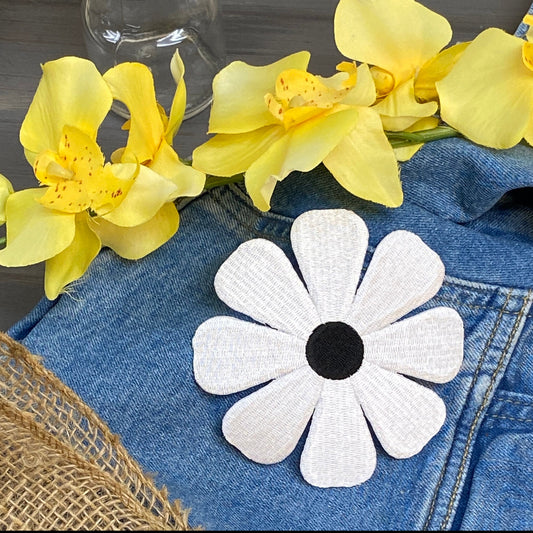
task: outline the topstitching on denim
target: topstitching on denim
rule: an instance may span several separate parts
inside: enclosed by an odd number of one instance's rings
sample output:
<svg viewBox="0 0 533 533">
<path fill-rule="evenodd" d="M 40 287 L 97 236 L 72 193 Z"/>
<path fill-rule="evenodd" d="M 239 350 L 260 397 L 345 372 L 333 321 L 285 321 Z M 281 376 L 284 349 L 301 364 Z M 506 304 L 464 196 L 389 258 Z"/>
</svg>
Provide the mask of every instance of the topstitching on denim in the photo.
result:
<svg viewBox="0 0 533 533">
<path fill-rule="evenodd" d="M 509 311 L 509 304 L 513 298 L 513 290 L 510 289 L 504 302 L 481 354 L 480 358 L 472 379 L 468 395 L 470 400 L 476 407 L 474 417 L 467 427 L 466 440 L 459 454 L 460 460 L 458 467 L 451 459 L 455 446 L 451 448 L 448 459 L 442 468 L 432 501 L 427 519 L 424 525 L 424 529 L 435 529 L 446 530 L 450 524 L 463 484 L 476 434 L 491 402 L 498 382 L 504 372 L 513 347 L 523 326 L 532 302 L 533 290 L 519 296 L 522 301 L 522 306 L 517 310 Z M 502 328 L 502 321 L 507 316 L 513 317 L 512 326 L 506 335 L 503 349 L 500 354 L 496 367 L 492 371 L 488 385 L 480 402 L 473 399 L 473 391 L 486 358 L 498 333 Z M 441 495 L 440 493 L 445 477 L 453 481 L 451 488 Z M 457 435 L 461 430 L 464 434 L 464 428 L 458 425 L 456 431 L 455 444 L 463 441 Z M 440 518 L 435 515 L 437 507 L 440 507 L 441 514 Z"/>
</svg>

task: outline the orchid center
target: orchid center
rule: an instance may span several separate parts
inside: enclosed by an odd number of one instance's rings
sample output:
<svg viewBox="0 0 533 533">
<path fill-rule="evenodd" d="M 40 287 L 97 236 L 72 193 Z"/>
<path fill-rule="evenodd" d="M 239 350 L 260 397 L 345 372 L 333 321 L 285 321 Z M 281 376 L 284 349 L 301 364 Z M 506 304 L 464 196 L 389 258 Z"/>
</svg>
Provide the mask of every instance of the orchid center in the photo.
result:
<svg viewBox="0 0 533 533">
<path fill-rule="evenodd" d="M 533 71 L 533 42 L 525 41 L 522 46 L 522 60 L 524 65 L 531 71 Z"/>
<path fill-rule="evenodd" d="M 287 129 L 323 114 L 332 112 L 335 106 L 340 103 L 350 90 L 355 82 L 338 87 L 333 87 L 325 83 L 326 80 L 302 70 L 294 69 L 288 69 L 277 76 L 275 87 L 275 93 L 266 93 L 265 102 L 271 114 L 284 125 Z"/>
<path fill-rule="evenodd" d="M 39 201 L 48 208 L 68 213 L 79 213 L 89 209 L 93 211 L 107 211 L 118 205 L 129 188 L 130 184 L 129 180 L 122 180 L 114 176 L 109 165 L 104 165 L 104 156 L 96 142 L 89 136 L 75 127 L 65 126 L 62 133 L 57 152 L 46 150 L 39 155 L 34 164 L 35 175 L 42 185 L 48 185 L 48 189 Z"/>
<path fill-rule="evenodd" d="M 386 70 L 376 66 L 372 66 L 370 70 L 373 79 L 375 84 L 377 97 L 380 98 L 387 96 L 394 89 L 395 85 L 395 79 L 393 75 Z"/>
<path fill-rule="evenodd" d="M 362 364 L 364 353 L 364 345 L 360 336 L 354 328 L 342 322 L 327 322 L 317 327 L 309 337 L 306 347 L 306 357 L 311 368 L 319 375 L 327 379 L 336 380 L 346 379 L 356 373 Z"/>
</svg>

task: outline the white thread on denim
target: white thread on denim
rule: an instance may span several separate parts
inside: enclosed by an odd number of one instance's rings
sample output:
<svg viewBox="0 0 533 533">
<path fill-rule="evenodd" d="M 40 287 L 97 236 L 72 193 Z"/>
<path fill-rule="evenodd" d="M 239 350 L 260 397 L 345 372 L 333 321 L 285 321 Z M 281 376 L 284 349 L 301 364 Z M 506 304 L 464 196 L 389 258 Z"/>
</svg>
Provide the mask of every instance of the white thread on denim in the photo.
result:
<svg viewBox="0 0 533 533">
<path fill-rule="evenodd" d="M 261 323 L 256 324 L 229 317 L 213 317 L 199 327 L 193 339 L 195 380 L 203 389 L 214 394 L 230 394 L 273 380 L 264 387 L 237 402 L 225 415 L 222 426 L 224 437 L 250 459 L 266 465 L 282 461 L 293 451 L 310 419 L 311 423 L 301 459 L 301 471 L 307 482 L 319 487 L 354 486 L 369 479 L 376 468 L 376 452 L 368 422 L 387 453 L 396 458 L 406 458 L 419 453 L 445 421 L 445 404 L 435 392 L 405 377 L 409 376 L 439 383 L 450 381 L 459 371 L 463 355 L 463 322 L 457 312 L 447 307 L 438 307 L 396 322 L 403 316 L 427 301 L 440 289 L 444 276 L 444 267 L 438 256 L 414 234 L 398 230 L 385 237 L 377 247 L 363 280 L 357 288 L 368 240 L 366 225 L 356 214 L 345 210 L 323 210 L 306 212 L 295 220 L 291 234 L 291 241 L 305 285 L 301 281 L 287 258 L 276 245 L 261 238 L 242 244 L 222 265 L 215 279 L 215 287 L 220 298 L 231 307 Z M 318 326 L 327 322 L 343 322 L 356 329 L 364 343 L 364 358 L 358 370 L 346 377 L 331 379 L 322 376 L 310 366 L 306 353 L 308 339 Z"/>
</svg>

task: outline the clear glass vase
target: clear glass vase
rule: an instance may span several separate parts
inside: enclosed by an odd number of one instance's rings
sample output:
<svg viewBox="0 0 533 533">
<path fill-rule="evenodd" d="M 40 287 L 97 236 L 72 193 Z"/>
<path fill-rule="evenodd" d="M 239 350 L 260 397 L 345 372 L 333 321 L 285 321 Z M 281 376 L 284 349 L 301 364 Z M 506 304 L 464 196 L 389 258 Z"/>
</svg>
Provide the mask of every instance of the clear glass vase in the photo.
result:
<svg viewBox="0 0 533 533">
<path fill-rule="evenodd" d="M 206 108 L 212 100 L 212 79 L 225 64 L 225 44 L 218 0 L 82 0 L 81 9 L 83 30 L 88 56 L 96 65 L 102 73 L 119 63 L 129 61 L 141 62 L 149 66 L 154 76 L 157 98 L 168 114 L 176 86 L 170 71 L 170 61 L 177 47 L 185 66 L 185 81 L 187 89 L 187 105 L 184 118 L 190 118 Z M 129 116 L 126 108 L 119 102 L 114 102 L 113 110 L 126 118 Z"/>
</svg>

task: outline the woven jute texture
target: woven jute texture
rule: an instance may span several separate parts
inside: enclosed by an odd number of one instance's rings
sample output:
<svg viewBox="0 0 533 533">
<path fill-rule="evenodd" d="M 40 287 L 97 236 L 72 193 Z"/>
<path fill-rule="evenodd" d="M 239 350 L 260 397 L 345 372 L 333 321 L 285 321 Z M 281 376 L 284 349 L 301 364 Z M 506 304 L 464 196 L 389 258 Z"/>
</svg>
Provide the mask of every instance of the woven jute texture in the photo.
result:
<svg viewBox="0 0 533 533">
<path fill-rule="evenodd" d="M 159 490 L 151 478 L 147 476 L 101 419 L 71 390 L 41 364 L 40 359 L 14 340 L 0 332 L 0 530 L 188 530 L 187 515 L 178 502 L 170 503 L 165 489 Z"/>
</svg>

